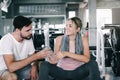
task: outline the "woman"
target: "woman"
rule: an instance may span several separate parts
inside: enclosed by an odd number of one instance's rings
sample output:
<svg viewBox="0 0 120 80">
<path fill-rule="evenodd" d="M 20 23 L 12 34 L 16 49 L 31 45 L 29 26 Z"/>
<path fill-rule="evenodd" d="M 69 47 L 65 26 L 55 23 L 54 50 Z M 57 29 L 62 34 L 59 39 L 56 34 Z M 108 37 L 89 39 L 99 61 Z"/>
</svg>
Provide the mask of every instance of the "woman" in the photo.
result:
<svg viewBox="0 0 120 80">
<path fill-rule="evenodd" d="M 86 36 L 82 36 L 80 32 L 81 28 L 82 28 L 82 24 L 81 20 L 77 17 L 73 17 L 73 18 L 68 19 L 66 26 L 66 34 L 62 36 L 58 36 L 56 39 L 57 44 L 56 42 L 54 49 L 54 54 L 55 54 L 54 58 L 50 56 L 49 55 L 50 62 L 45 62 L 41 63 L 40 68 L 39 76 L 39 80 L 49 80 L 49 75 L 53 77 L 57 80 L 69 80 L 67 79 L 74 80 L 82 80 L 89 76 L 90 79 L 93 80 L 100 80 L 100 77 L 98 67 L 96 62 L 94 61 L 90 61 L 90 54 L 88 40 Z M 95 73 L 92 73 L 94 69 Z"/>
</svg>

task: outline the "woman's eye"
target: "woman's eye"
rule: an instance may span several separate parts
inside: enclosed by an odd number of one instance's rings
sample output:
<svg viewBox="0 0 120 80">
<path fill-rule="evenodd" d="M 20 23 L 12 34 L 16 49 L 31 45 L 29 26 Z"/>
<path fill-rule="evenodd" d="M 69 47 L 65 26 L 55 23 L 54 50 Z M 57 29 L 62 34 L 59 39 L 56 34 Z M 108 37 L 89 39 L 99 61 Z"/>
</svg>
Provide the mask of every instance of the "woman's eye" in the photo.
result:
<svg viewBox="0 0 120 80">
<path fill-rule="evenodd" d="M 73 27 L 71 25 L 68 27 Z"/>
</svg>

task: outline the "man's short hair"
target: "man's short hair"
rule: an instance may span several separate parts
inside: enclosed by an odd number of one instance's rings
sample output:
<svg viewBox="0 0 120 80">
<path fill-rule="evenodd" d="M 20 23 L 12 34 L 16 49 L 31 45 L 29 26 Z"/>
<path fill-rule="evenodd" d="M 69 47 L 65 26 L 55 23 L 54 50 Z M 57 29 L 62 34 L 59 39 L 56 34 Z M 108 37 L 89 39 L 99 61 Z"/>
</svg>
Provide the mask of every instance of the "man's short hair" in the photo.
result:
<svg viewBox="0 0 120 80">
<path fill-rule="evenodd" d="M 14 18 L 13 22 L 14 30 L 17 29 L 15 28 L 21 29 L 25 26 L 29 26 L 32 22 L 31 20 L 23 16 L 18 16 Z"/>
</svg>

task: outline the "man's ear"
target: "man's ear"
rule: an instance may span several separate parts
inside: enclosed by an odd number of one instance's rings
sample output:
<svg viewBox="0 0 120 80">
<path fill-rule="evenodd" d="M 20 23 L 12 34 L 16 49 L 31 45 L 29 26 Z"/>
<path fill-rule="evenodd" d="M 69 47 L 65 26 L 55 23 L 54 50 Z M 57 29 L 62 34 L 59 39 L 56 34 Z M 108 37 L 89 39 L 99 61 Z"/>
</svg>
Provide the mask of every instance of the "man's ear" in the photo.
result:
<svg viewBox="0 0 120 80">
<path fill-rule="evenodd" d="M 19 29 L 17 28 L 14 30 L 19 31 Z"/>
<path fill-rule="evenodd" d="M 15 31 L 20 32 L 21 30 L 17 28 L 16 27 Z"/>
</svg>

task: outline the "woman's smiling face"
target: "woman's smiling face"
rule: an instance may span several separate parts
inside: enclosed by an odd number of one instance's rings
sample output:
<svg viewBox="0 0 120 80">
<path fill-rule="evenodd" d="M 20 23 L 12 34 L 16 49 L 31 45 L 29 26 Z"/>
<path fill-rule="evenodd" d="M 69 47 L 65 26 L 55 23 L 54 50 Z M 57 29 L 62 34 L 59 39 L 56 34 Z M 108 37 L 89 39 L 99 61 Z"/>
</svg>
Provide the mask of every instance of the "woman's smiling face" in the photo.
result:
<svg viewBox="0 0 120 80">
<path fill-rule="evenodd" d="M 81 30 L 79 28 L 78 29 L 75 23 L 71 20 L 68 20 L 66 24 L 66 29 L 65 27 L 66 31 L 66 35 L 74 35 Z"/>
</svg>

